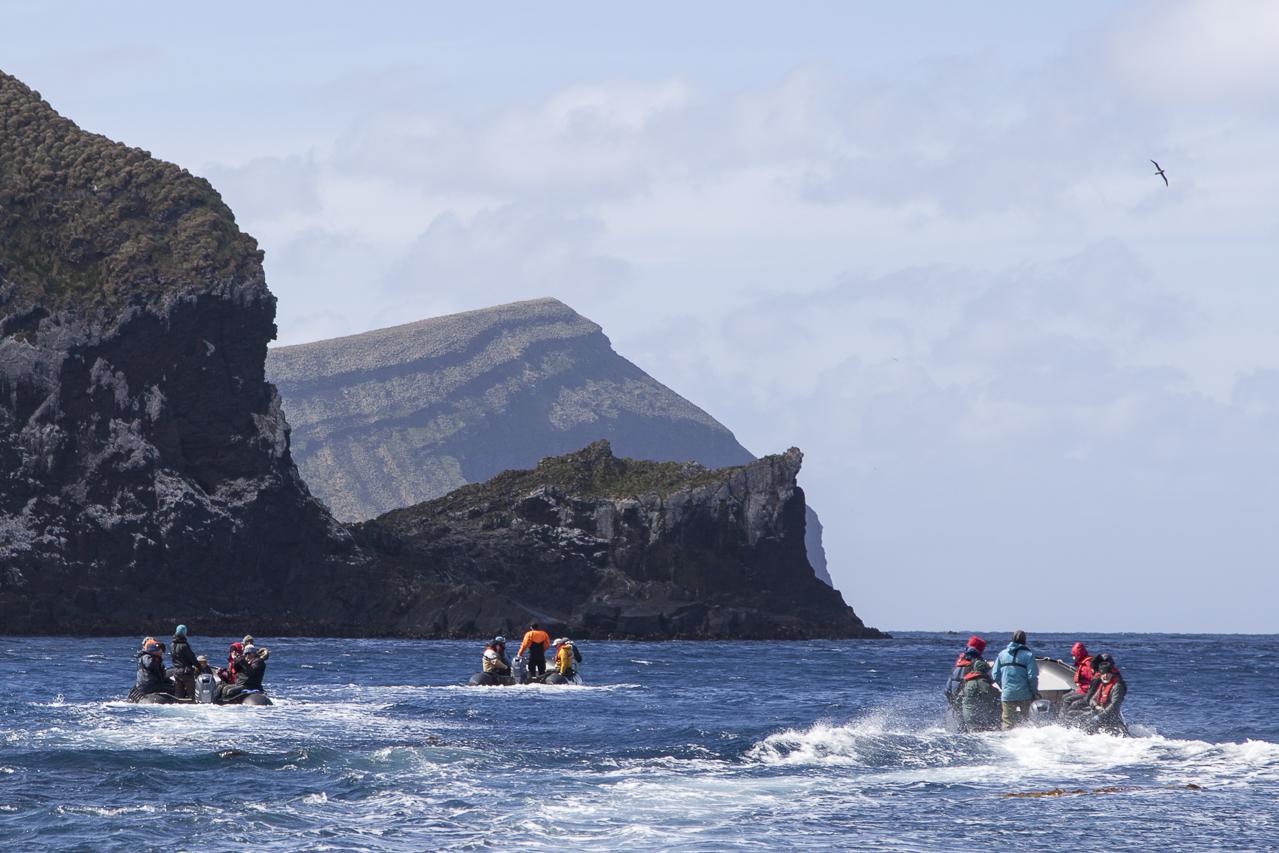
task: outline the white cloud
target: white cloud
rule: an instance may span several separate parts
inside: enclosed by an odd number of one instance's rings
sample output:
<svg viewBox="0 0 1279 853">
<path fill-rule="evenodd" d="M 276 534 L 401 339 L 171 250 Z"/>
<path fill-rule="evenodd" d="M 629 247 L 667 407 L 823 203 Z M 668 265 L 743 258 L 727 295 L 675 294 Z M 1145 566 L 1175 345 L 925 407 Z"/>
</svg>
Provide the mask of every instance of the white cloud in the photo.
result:
<svg viewBox="0 0 1279 853">
<path fill-rule="evenodd" d="M 577 306 L 605 302 L 628 277 L 628 263 L 600 252 L 598 245 L 603 226 L 599 220 L 585 215 L 566 215 L 549 208 L 509 205 L 464 218 L 451 212 L 440 214 L 403 254 L 385 279 L 384 300 L 394 305 L 390 312 L 400 317 L 430 316 L 538 296 L 555 296 Z"/>
<path fill-rule="evenodd" d="M 1211 100 L 1236 103 L 1256 100 L 1275 105 L 1279 86 L 1279 5 L 1263 0 L 1235 0 L 1227 4 L 1208 0 L 1192 0 L 1188 2 L 1147 4 L 1108 40 L 1112 61 L 1122 77 L 1141 92 L 1175 102 Z"/>
</svg>

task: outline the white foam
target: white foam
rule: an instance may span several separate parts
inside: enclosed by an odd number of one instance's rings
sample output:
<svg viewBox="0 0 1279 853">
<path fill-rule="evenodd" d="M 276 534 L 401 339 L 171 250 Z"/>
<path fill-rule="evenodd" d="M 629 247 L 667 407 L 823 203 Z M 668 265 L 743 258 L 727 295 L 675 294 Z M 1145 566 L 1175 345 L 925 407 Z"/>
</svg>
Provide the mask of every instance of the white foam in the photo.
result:
<svg viewBox="0 0 1279 853">
<path fill-rule="evenodd" d="M 1208 785 L 1237 785 L 1256 781 L 1279 782 L 1279 745 L 1264 741 L 1216 744 L 1194 740 L 1178 740 L 1155 735 L 1125 738 L 1103 734 L 1088 735 L 1059 726 L 1025 727 L 1006 732 L 960 735 L 937 728 L 910 729 L 891 724 L 881 715 L 841 724 L 821 722 L 802 730 L 790 729 L 768 736 L 749 749 L 744 759 L 768 766 L 801 766 L 862 767 L 873 772 L 869 777 L 882 781 L 901 775 L 938 782 L 1007 780 L 1011 767 L 1017 779 L 1105 778 L 1107 774 L 1143 769 L 1162 782 Z"/>
</svg>

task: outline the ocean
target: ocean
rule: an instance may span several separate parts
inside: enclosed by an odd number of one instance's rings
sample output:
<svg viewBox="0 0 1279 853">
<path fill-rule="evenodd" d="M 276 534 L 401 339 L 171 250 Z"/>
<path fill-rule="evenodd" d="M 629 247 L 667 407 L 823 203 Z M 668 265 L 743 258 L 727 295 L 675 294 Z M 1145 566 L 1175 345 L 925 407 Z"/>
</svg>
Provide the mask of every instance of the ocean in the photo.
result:
<svg viewBox="0 0 1279 853">
<path fill-rule="evenodd" d="M 257 638 L 272 650 L 266 681 L 275 707 L 135 706 L 120 701 L 133 682 L 135 638 L 0 638 L 0 845 L 5 849 L 110 850 L 679 850 L 1279 850 L 1279 638 L 1273 636 L 1119 635 L 1037 635 L 1030 630 L 1035 653 L 1064 658 L 1074 639 L 1115 656 L 1131 686 L 1124 712 L 1137 737 L 1087 736 L 1055 726 L 967 736 L 945 730 L 941 690 L 966 634 L 905 633 L 890 641 L 582 643 L 584 687 L 463 687 L 480 662 L 482 642 Z M 192 625 L 192 648 L 216 661 L 232 639 L 200 637 Z M 991 658 L 1009 632 L 986 633 Z"/>
</svg>

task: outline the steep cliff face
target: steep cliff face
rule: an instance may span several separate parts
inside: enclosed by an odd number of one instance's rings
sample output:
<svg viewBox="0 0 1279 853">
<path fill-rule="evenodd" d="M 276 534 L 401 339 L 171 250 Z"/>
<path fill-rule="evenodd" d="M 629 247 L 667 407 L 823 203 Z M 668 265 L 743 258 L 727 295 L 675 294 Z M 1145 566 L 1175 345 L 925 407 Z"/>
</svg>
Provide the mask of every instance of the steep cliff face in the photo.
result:
<svg viewBox="0 0 1279 853">
<path fill-rule="evenodd" d="M 402 585 L 387 601 L 389 619 L 443 636 L 465 636 L 494 631 L 514 632 L 534 618 L 578 636 L 648 638 L 731 638 L 878 637 L 880 633 L 865 626 L 837 592 L 816 579 L 805 554 L 805 500 L 795 481 L 803 458 L 797 449 L 732 468 L 710 470 L 694 463 L 659 463 L 616 458 L 603 440 L 573 454 L 544 460 L 533 470 L 506 472 L 483 484 L 462 487 L 446 496 L 352 527 L 356 539 L 384 565 L 397 567 Z"/>
<path fill-rule="evenodd" d="M 539 459 L 572 451 L 604 438 L 624 457 L 662 461 L 690 460 L 712 467 L 744 464 L 754 458 L 725 426 L 615 352 L 601 328 L 556 299 L 538 299 L 427 320 L 338 339 L 272 349 L 268 356 L 268 376 L 279 387 L 293 431 L 293 454 L 309 486 L 342 520 L 364 520 L 400 507 L 436 498 L 463 484 L 481 482 L 507 469 L 532 467 Z M 819 578 L 829 584 L 817 516 L 809 509 L 810 559 Z"/>
<path fill-rule="evenodd" d="M 137 631 L 145 620 L 202 619 L 205 629 L 263 617 L 282 627 L 295 606 L 310 609 L 303 621 L 338 617 L 337 610 L 292 595 L 312 575 L 340 585 L 354 553 L 350 537 L 307 492 L 293 465 L 278 397 L 263 375 L 267 343 L 274 335 L 274 299 L 266 288 L 256 243 L 237 229 L 230 212 L 206 182 L 142 152 L 81 131 L 14 78 L 0 74 L 0 350 L 0 622 L 7 632 Z"/>
</svg>

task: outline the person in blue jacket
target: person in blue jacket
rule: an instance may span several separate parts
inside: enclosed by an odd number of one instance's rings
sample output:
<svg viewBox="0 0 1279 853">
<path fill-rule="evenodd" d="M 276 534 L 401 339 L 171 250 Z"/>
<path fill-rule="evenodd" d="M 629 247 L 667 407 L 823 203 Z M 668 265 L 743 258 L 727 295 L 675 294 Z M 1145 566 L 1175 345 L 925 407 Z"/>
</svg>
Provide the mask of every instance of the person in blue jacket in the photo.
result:
<svg viewBox="0 0 1279 853">
<path fill-rule="evenodd" d="M 1001 689 L 1001 723 L 1004 730 L 1010 729 L 1029 718 L 1030 703 L 1036 698 L 1038 691 L 1038 668 L 1033 654 L 1027 646 L 1027 636 L 1024 630 L 1018 630 L 1013 633 L 1010 644 L 997 656 L 992 673 L 993 680 Z"/>
</svg>

